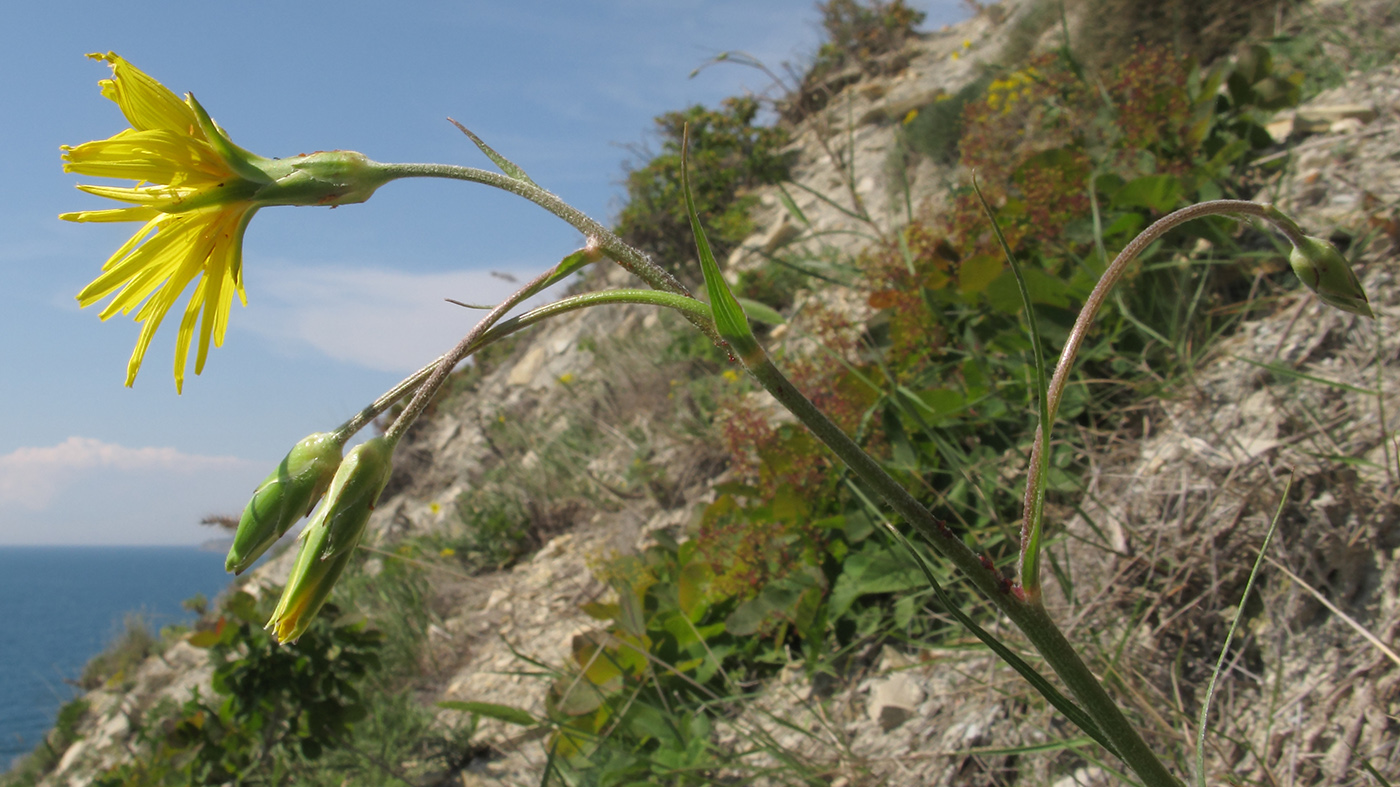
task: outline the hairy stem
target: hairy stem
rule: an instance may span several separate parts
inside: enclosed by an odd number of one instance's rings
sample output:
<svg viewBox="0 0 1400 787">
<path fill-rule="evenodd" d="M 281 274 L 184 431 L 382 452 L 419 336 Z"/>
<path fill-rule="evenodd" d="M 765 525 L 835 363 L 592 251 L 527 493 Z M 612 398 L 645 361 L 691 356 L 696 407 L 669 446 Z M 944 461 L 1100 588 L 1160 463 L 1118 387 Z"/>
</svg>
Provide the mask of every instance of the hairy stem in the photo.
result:
<svg viewBox="0 0 1400 787">
<path fill-rule="evenodd" d="M 381 164 L 386 175 L 393 178 L 429 177 L 461 180 L 489 185 L 520 196 L 549 211 L 580 231 L 610 258 L 655 289 L 687 296 L 691 294 L 675 277 L 657 265 L 646 255 L 627 244 L 600 223 L 573 207 L 551 192 L 530 182 L 483 169 L 443 164 Z M 723 343 L 709 321 L 699 321 L 688 312 L 683 312 L 691 322 L 717 344 Z"/>
<path fill-rule="evenodd" d="M 1250 216 L 1266 220 L 1282 232 L 1295 246 L 1303 241 L 1302 229 L 1270 205 L 1241 200 L 1215 200 L 1186 207 L 1169 214 L 1148 227 L 1123 249 L 1105 271 L 1083 306 L 1070 333 L 1050 381 L 1046 397 L 1048 423 L 1053 424 L 1072 367 L 1089 329 L 1112 289 L 1117 284 L 1130 263 L 1150 245 L 1169 231 L 1188 221 L 1208 216 Z M 1042 454 L 1046 449 L 1044 441 L 1049 432 L 1048 426 L 1037 431 L 1031 454 L 1025 494 L 1023 500 L 1023 542 L 1030 535 L 1025 531 L 1033 517 L 1037 495 L 1042 495 L 1046 482 Z M 1022 576 L 1021 581 L 1025 584 L 1029 579 Z"/>
<path fill-rule="evenodd" d="M 507 313 L 521 302 L 543 289 L 552 279 L 556 270 L 557 265 L 542 273 L 489 311 L 450 352 L 440 358 L 427 380 L 418 387 L 408 405 L 385 433 L 387 439 L 396 442 L 424 410 L 434 394 L 439 390 L 456 364 L 477 348 L 477 344 L 481 337 Z"/>
</svg>

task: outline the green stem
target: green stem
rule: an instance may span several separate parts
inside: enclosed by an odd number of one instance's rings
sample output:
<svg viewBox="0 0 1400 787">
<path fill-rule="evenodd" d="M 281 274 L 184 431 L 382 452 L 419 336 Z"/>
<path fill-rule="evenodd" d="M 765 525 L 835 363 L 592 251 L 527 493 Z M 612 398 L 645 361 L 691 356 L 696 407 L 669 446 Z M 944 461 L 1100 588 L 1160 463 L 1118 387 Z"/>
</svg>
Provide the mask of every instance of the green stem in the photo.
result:
<svg viewBox="0 0 1400 787">
<path fill-rule="evenodd" d="M 760 349 L 760 354 L 749 353 L 745 361 L 747 369 L 782 405 L 788 409 L 900 515 L 923 534 L 937 552 L 953 563 L 1024 633 L 1115 747 L 1121 759 L 1150 787 L 1182 787 L 1143 740 L 1049 616 L 1041 604 L 1023 599 L 1015 588 L 926 509 L 805 396 L 801 394 Z"/>
<path fill-rule="evenodd" d="M 333 434 L 343 444 L 410 391 L 416 388 L 431 375 L 435 368 L 442 362 L 442 355 L 405 379 L 341 425 Z"/>
<path fill-rule="evenodd" d="M 558 265 L 548 269 L 490 310 L 451 351 L 440 358 L 428 379 L 418 387 L 408 405 L 385 433 L 385 437 L 395 443 L 423 411 L 434 395 L 441 387 L 456 364 L 473 351 L 478 340 L 507 313 L 521 302 L 540 291 L 552 281 Z"/>
<path fill-rule="evenodd" d="M 1027 329 L 1032 346 L 1036 377 L 1036 388 L 1039 423 L 1037 442 L 1048 443 L 1052 421 L 1047 396 L 1046 362 L 1033 304 L 1022 268 L 999 226 L 994 212 L 974 178 L 973 187 L 1014 275 L 1023 304 Z M 1021 587 L 1028 600 L 1038 603 L 1041 597 L 1041 588 L 1039 574 L 1039 558 L 1043 524 L 1045 492 L 1048 463 L 1048 451 L 1032 456 L 1034 470 L 1028 476 L 1040 480 L 1034 487 L 1028 486 L 1028 504 L 1023 516 L 1019 570 Z"/>
<path fill-rule="evenodd" d="M 1169 231 L 1190 220 L 1217 215 L 1236 217 L 1242 215 L 1264 219 L 1281 231 L 1295 247 L 1305 239 L 1301 228 L 1271 205 L 1239 200 L 1215 200 L 1186 207 L 1169 214 L 1148 227 L 1123 249 L 1105 271 L 1083 306 L 1062 351 L 1045 398 L 1047 408 L 1043 416 L 1047 425 L 1037 432 L 1031 454 L 1025 494 L 1023 500 L 1024 522 L 1032 522 L 1038 496 L 1043 496 L 1047 480 L 1042 456 L 1049 433 L 1048 424 L 1053 424 L 1067 383 L 1069 373 L 1091 325 L 1112 289 L 1121 278 L 1130 263 L 1150 245 Z"/>
<path fill-rule="evenodd" d="M 690 296 L 686 287 L 647 256 L 624 242 L 600 223 L 568 204 L 556 195 L 530 182 L 483 169 L 442 164 L 405 163 L 401 164 L 381 164 L 383 173 L 391 179 L 419 177 L 429 177 L 462 180 L 492 186 L 520 196 L 544 208 L 573 226 L 594 242 L 610 258 L 657 290 Z M 719 345 L 720 340 L 709 320 L 698 321 L 686 311 L 687 319 Z"/>
<path fill-rule="evenodd" d="M 542 321 L 570 312 L 595 306 L 613 304 L 628 304 L 651 305 L 673 309 L 693 320 L 709 321 L 709 309 L 705 304 L 691 297 L 652 290 L 623 289 L 582 294 L 562 299 L 500 322 L 477 334 L 462 356 L 470 355 L 495 342 Z M 448 356 L 444 355 L 411 375 L 339 428 L 337 434 L 348 438 L 407 393 L 416 388 L 434 372 Z"/>
</svg>

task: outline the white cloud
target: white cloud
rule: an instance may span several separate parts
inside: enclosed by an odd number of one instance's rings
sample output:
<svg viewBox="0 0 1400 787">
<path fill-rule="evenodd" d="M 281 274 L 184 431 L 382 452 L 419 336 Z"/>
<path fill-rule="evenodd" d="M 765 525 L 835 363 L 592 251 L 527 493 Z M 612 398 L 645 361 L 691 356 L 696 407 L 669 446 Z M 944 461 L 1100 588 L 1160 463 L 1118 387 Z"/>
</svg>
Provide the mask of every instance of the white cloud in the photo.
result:
<svg viewBox="0 0 1400 787">
<path fill-rule="evenodd" d="M 523 281 L 513 282 L 489 271 L 418 273 L 368 268 L 282 266 L 267 274 L 263 297 L 270 301 L 258 320 L 248 322 L 252 329 L 279 342 L 290 340 L 307 345 L 331 357 L 381 371 L 409 373 L 453 347 L 485 313 L 445 302 L 446 297 L 473 305 L 493 305 L 520 287 Z M 537 304 L 544 300 L 539 298 L 526 303 Z"/>
<path fill-rule="evenodd" d="M 73 436 L 55 446 L 41 447 L 22 447 L 0 457 L 0 505 L 15 505 L 34 511 L 46 509 L 61 491 L 95 471 L 142 473 L 157 471 L 187 476 L 220 471 L 246 470 L 248 462 L 233 457 L 192 455 L 167 447 L 132 448 L 89 438 Z"/>
</svg>

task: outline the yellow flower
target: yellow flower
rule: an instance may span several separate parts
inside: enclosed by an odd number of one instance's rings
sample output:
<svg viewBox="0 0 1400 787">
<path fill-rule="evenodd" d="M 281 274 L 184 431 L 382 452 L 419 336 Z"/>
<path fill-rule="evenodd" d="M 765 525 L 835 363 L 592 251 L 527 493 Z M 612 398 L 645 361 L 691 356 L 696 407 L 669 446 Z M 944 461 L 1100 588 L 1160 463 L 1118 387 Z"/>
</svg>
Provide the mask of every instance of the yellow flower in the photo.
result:
<svg viewBox="0 0 1400 787">
<path fill-rule="evenodd" d="M 216 347 L 222 344 L 234 295 L 246 305 L 241 258 L 242 238 L 249 221 L 259 208 L 270 205 L 334 205 L 365 201 L 386 179 L 375 163 L 355 152 L 333 151 L 277 160 L 262 158 L 234 145 L 190 94 L 183 100 L 114 53 L 88 55 L 111 64 L 113 78 L 99 82 L 103 94 L 118 105 L 132 127 L 108 139 L 62 147 L 65 172 L 137 181 L 131 188 L 79 185 L 84 192 L 130 204 L 125 208 L 64 213 L 59 218 L 77 222 L 141 221 L 145 224 L 104 264 L 103 273 L 76 296 L 83 308 L 113 294 L 100 319 L 133 312 L 143 328 L 128 364 L 125 385 L 132 386 L 154 333 L 181 293 L 195 284 L 180 325 L 176 343 L 174 373 L 177 390 L 182 388 L 188 353 L 198 325 L 200 338 L 194 373 L 201 373 L 211 339 Z"/>
</svg>

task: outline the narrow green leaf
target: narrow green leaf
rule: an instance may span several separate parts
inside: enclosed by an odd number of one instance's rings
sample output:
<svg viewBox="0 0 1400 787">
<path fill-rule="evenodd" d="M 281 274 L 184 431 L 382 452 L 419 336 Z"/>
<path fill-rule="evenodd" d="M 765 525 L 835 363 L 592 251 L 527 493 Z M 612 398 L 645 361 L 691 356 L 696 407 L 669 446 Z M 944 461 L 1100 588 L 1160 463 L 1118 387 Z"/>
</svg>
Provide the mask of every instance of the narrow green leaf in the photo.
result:
<svg viewBox="0 0 1400 787">
<path fill-rule="evenodd" d="M 522 168 L 505 158 L 495 151 L 476 135 L 455 119 L 448 118 L 460 131 L 469 137 L 488 158 L 500 168 L 503 173 L 512 178 L 536 185 L 529 177 Z"/>
<path fill-rule="evenodd" d="M 1196 743 L 1196 782 L 1199 787 L 1205 787 L 1205 745 L 1208 717 L 1217 682 L 1223 669 L 1230 645 L 1244 612 L 1245 606 L 1257 578 L 1287 502 L 1293 479 L 1291 472 L 1280 497 L 1279 504 L 1260 548 L 1221 649 L 1220 655 L 1212 672 L 1200 710 Z"/>
<path fill-rule="evenodd" d="M 1038 598 L 1040 590 L 1039 557 L 1044 499 L 1048 475 L 1048 462 L 1051 426 L 1051 416 L 1047 396 L 1049 375 L 1029 289 L 1021 267 L 999 226 L 995 214 L 974 178 L 974 189 L 1016 280 L 1023 305 L 1027 330 L 1032 346 L 1036 370 L 1041 446 L 1038 467 L 1032 469 L 1035 487 L 1030 491 L 1031 509 L 1023 526 L 1022 551 L 1020 558 L 1020 577 L 1023 589 L 1030 598 Z"/>
<path fill-rule="evenodd" d="M 1275 374 L 1287 377 L 1309 381 L 1342 390 L 1369 396 L 1378 396 L 1378 391 L 1371 389 L 1361 388 L 1344 383 L 1310 375 L 1277 364 L 1258 362 L 1245 357 L 1231 355 L 1235 359 L 1267 370 Z"/>
<path fill-rule="evenodd" d="M 802 210 L 797 205 L 788 192 L 785 187 L 779 184 L 779 200 L 781 205 L 796 219 L 806 227 L 811 228 L 811 223 Z"/>
<path fill-rule="evenodd" d="M 956 752 L 960 755 L 1001 755 L 1024 754 L 1057 751 L 1077 748 L 1093 744 L 1093 739 L 1083 736 L 1072 738 L 1022 746 L 973 748 Z"/>
<path fill-rule="evenodd" d="M 1371 765 L 1369 759 L 1363 759 L 1361 764 L 1362 769 L 1372 776 L 1383 787 L 1391 787 L 1391 783 Z"/>
<path fill-rule="evenodd" d="M 469 701 L 442 701 L 435 704 L 440 708 L 461 711 L 495 719 L 520 726 L 535 726 L 538 722 L 533 715 L 521 709 L 505 705 L 493 703 Z"/>
<path fill-rule="evenodd" d="M 913 277 L 917 277 L 917 272 L 915 266 L 915 260 L 905 232 L 902 231 L 897 234 L 897 239 L 900 252 L 908 272 Z"/>
<path fill-rule="evenodd" d="M 688 171 L 688 126 L 683 135 L 682 182 L 685 205 L 696 243 L 716 330 L 723 339 L 729 343 L 737 356 L 747 365 L 763 355 L 763 351 L 756 341 L 742 307 L 732 293 L 719 268 L 700 222 L 693 198 Z"/>
<path fill-rule="evenodd" d="M 769 325 L 781 325 L 786 323 L 785 318 L 777 311 L 763 303 L 746 298 L 739 297 L 737 300 L 748 317 L 755 321 Z"/>
<path fill-rule="evenodd" d="M 554 284 L 602 257 L 597 249 L 585 247 L 568 255 L 559 262 L 550 276 L 539 289 L 543 289 Z"/>
<path fill-rule="evenodd" d="M 984 629 L 962 610 L 937 580 L 928 564 L 911 542 L 885 519 L 879 509 L 856 484 L 848 479 L 847 485 L 871 512 L 879 516 L 886 531 L 892 535 L 912 558 L 930 586 L 943 610 L 950 614 L 999 657 L 1014 669 L 1054 707 L 1073 723 L 1115 756 L 1120 755 L 1089 714 L 1063 694 L 1032 666 L 1011 650 L 991 633 Z"/>
</svg>

